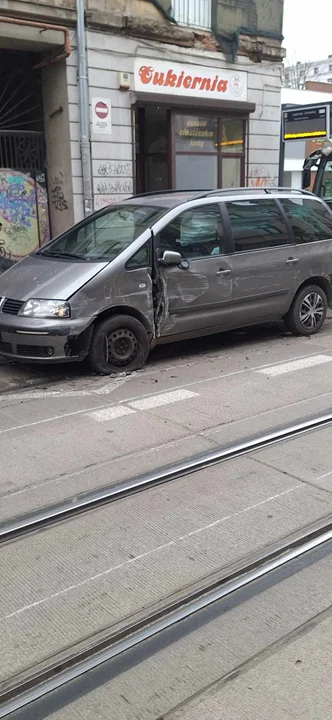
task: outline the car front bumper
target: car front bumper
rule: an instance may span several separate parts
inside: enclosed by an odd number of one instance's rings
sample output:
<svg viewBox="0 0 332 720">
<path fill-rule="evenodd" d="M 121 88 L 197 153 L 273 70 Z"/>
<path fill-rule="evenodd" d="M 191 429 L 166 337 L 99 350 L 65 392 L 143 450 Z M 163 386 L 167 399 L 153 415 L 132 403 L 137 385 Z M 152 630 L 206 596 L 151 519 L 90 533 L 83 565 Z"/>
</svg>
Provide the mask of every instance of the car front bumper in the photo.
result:
<svg viewBox="0 0 332 720">
<path fill-rule="evenodd" d="M 13 360 L 48 363 L 78 361 L 83 359 L 88 354 L 92 331 L 92 318 L 68 319 L 69 320 L 26 318 L 19 316 L 7 315 L 0 313 L 0 355 Z"/>
</svg>

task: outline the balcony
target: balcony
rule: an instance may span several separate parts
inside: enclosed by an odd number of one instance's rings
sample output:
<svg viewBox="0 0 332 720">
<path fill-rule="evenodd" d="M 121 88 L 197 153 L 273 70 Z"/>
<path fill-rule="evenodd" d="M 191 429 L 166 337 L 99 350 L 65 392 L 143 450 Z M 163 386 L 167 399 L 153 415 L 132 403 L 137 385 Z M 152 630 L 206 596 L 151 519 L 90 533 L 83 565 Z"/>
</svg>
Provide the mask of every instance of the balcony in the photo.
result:
<svg viewBox="0 0 332 720">
<path fill-rule="evenodd" d="M 212 0 L 172 0 L 172 15 L 177 22 L 181 25 L 209 30 L 211 29 L 211 8 Z"/>
</svg>

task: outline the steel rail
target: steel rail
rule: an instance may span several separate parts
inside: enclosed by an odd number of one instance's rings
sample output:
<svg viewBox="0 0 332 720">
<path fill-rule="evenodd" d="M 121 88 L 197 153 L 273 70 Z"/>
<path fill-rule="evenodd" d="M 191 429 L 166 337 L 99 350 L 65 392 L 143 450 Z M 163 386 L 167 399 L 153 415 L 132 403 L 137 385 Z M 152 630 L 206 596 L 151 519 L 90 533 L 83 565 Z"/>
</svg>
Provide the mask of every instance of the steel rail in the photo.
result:
<svg viewBox="0 0 332 720">
<path fill-rule="evenodd" d="M 308 417 L 295 424 L 279 427 L 264 434 L 251 436 L 239 442 L 220 447 L 208 453 L 195 455 L 180 462 L 159 468 L 152 472 L 143 474 L 115 484 L 77 495 L 59 503 L 48 506 L 29 514 L 22 515 L 4 522 L 0 523 L 0 544 L 22 537 L 30 532 L 45 528 L 51 525 L 95 508 L 124 498 L 137 493 L 205 469 L 212 466 L 299 436 L 303 434 L 324 428 L 332 424 L 332 412 L 323 415 Z"/>
<path fill-rule="evenodd" d="M 156 611 L 144 617 L 140 621 L 127 626 L 95 644 L 90 644 L 76 653 L 67 654 L 67 658 L 61 656 L 59 663 L 53 660 L 39 673 L 26 676 L 21 684 L 14 678 L 6 683 L 6 688 L 0 696 L 0 718 L 3 718 L 56 690 L 106 662 L 114 659 L 120 655 L 179 623 L 216 602 L 249 585 L 276 570 L 327 543 L 332 541 L 332 514 L 321 522 L 304 528 L 289 540 L 283 541 L 276 547 L 250 562 L 245 563 L 234 571 L 220 577 L 213 576 L 213 581 L 187 592 Z"/>
</svg>

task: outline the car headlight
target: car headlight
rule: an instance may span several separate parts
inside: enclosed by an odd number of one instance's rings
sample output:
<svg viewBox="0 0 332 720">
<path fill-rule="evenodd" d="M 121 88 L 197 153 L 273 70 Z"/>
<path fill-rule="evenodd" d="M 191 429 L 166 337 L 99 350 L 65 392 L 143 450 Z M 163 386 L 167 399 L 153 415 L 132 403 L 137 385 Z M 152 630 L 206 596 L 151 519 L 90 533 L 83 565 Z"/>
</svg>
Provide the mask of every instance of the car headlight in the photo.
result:
<svg viewBox="0 0 332 720">
<path fill-rule="evenodd" d="M 70 306 L 68 302 L 62 300 L 30 299 L 23 306 L 19 314 L 24 316 L 44 318 L 70 318 Z"/>
</svg>

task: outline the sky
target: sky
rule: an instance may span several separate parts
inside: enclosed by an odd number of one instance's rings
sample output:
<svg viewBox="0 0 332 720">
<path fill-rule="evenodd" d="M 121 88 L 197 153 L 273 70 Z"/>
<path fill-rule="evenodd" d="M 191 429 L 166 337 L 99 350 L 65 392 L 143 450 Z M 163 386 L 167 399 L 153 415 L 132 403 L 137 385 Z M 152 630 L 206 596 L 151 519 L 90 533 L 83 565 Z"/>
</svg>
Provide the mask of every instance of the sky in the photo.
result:
<svg viewBox="0 0 332 720">
<path fill-rule="evenodd" d="M 284 0 L 284 19 L 283 30 L 284 40 L 283 45 L 287 51 L 287 60 L 292 63 L 299 61 L 311 61 L 325 59 L 328 55 L 332 55 L 332 0 Z"/>
</svg>

